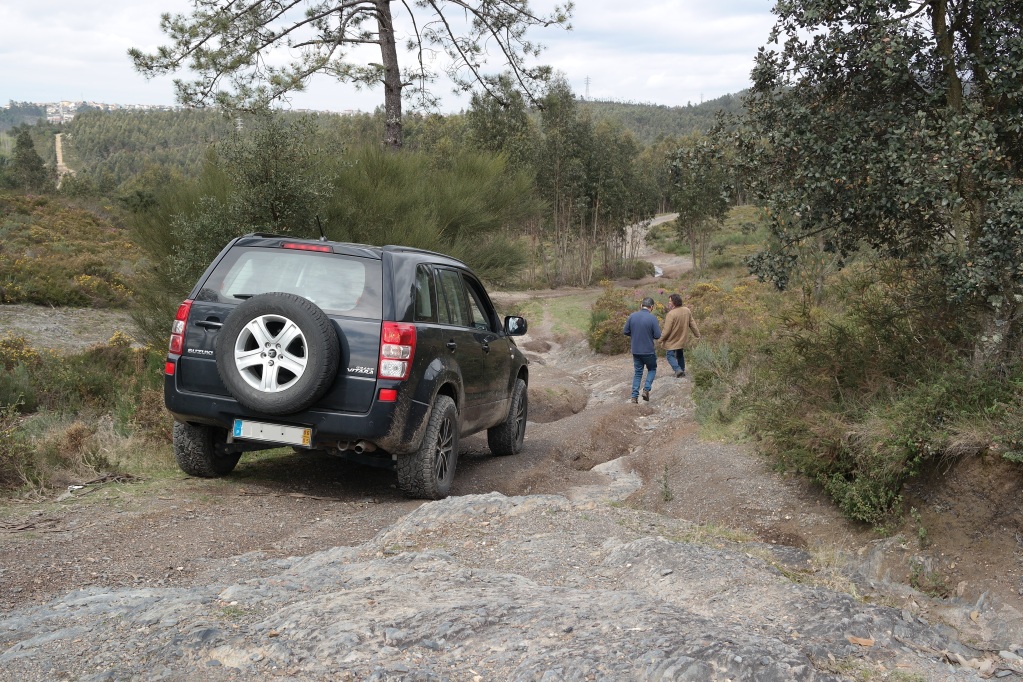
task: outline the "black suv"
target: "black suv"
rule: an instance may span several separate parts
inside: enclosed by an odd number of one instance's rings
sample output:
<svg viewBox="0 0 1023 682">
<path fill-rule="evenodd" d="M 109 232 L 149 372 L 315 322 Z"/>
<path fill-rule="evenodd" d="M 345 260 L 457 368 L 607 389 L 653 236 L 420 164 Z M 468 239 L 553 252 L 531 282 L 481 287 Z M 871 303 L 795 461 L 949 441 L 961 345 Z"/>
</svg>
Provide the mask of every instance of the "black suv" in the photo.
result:
<svg viewBox="0 0 1023 682">
<path fill-rule="evenodd" d="M 409 496 L 436 499 L 447 496 L 453 480 L 460 436 L 486 429 L 490 450 L 497 455 L 515 455 L 522 447 L 527 420 L 527 361 L 511 337 L 526 333 L 526 320 L 512 315 L 501 321 L 482 283 L 463 262 L 440 254 L 397 246 L 378 247 L 250 233 L 231 242 L 210 265 L 175 316 L 165 371 L 165 403 L 175 418 L 173 445 L 179 467 L 190 475 L 212 477 L 231 473 L 243 452 L 284 446 L 324 450 L 366 463 L 394 467 L 400 488 Z"/>
</svg>

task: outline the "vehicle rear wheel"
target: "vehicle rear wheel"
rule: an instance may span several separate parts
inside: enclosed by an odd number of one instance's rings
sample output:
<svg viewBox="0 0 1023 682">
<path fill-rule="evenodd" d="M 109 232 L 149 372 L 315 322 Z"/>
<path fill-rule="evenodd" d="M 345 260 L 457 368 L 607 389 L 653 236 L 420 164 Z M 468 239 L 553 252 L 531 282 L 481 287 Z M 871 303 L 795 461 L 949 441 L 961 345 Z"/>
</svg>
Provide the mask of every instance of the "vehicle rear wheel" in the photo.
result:
<svg viewBox="0 0 1023 682">
<path fill-rule="evenodd" d="M 454 401 L 448 396 L 440 395 L 435 400 L 423 440 L 418 451 L 412 454 L 399 457 L 396 463 L 399 487 L 408 497 L 424 499 L 442 499 L 449 494 L 454 477 L 458 453 L 458 412 Z"/>
<path fill-rule="evenodd" d="M 312 405 L 325 393 L 336 378 L 340 357 L 340 344 L 332 323 L 325 313 L 308 299 L 290 293 L 272 292 L 252 297 L 239 305 L 228 317 L 218 335 L 216 343 L 217 371 L 226 388 L 245 407 L 265 414 L 280 415 L 301 411 Z"/>
<path fill-rule="evenodd" d="M 492 453 L 500 456 L 517 454 L 521 451 L 524 440 L 528 410 L 528 394 L 526 382 L 521 379 L 516 379 L 509 412 L 505 421 L 487 430 L 488 445 Z"/>
<path fill-rule="evenodd" d="M 223 476 L 231 472 L 240 460 L 240 453 L 226 453 L 226 430 L 210 426 L 175 422 L 173 429 L 173 448 L 177 462 L 182 471 L 192 476 L 209 478 Z"/>
</svg>

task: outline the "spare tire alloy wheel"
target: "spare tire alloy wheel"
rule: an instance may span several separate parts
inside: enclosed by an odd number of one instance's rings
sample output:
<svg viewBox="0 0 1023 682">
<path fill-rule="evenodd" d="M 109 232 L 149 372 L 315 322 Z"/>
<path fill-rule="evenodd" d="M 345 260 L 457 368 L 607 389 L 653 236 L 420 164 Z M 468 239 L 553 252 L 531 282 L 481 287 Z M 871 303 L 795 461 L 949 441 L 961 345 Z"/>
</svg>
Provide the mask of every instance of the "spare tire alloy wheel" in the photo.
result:
<svg viewBox="0 0 1023 682">
<path fill-rule="evenodd" d="M 216 343 L 218 373 L 229 392 L 244 406 L 252 410 L 273 415 L 287 414 L 303 410 L 315 403 L 329 388 L 336 376 L 340 355 L 339 340 L 332 323 L 325 313 L 309 300 L 293 294 L 274 292 L 252 297 L 238 306 L 228 318 L 219 333 Z"/>
</svg>

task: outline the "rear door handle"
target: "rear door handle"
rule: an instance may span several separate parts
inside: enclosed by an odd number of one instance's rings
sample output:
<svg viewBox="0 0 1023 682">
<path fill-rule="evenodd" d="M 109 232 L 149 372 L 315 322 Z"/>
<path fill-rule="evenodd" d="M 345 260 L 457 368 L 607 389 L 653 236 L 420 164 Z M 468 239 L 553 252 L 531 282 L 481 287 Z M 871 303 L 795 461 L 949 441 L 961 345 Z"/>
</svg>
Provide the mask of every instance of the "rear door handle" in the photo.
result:
<svg viewBox="0 0 1023 682">
<path fill-rule="evenodd" d="M 456 350 L 457 345 L 455 341 L 453 340 L 449 340 L 446 344 L 447 348 L 452 351 Z"/>
<path fill-rule="evenodd" d="M 223 325 L 223 323 L 214 321 L 204 320 L 194 322 L 195 325 L 203 328 L 208 330 L 211 329 L 220 329 Z"/>
<path fill-rule="evenodd" d="M 488 343 L 484 342 L 481 346 L 483 352 L 488 353 L 489 353 L 490 348 Z"/>
</svg>

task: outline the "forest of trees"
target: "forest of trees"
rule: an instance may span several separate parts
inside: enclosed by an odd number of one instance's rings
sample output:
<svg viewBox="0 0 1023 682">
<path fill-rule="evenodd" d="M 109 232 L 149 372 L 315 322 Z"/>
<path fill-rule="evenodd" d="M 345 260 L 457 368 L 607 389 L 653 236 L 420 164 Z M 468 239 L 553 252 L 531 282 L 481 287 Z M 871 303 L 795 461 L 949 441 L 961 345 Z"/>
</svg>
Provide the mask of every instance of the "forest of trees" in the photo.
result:
<svg viewBox="0 0 1023 682">
<path fill-rule="evenodd" d="M 729 94 L 697 104 L 689 104 L 685 106 L 672 106 L 653 104 L 641 104 L 603 100 L 579 100 L 580 111 L 590 114 L 595 120 L 615 120 L 632 133 L 641 144 L 650 145 L 666 138 L 682 138 L 695 132 L 708 133 L 713 129 L 720 113 L 738 116 L 743 112 L 743 93 Z"/>
<path fill-rule="evenodd" d="M 45 120 L 46 116 L 45 108 L 39 105 L 27 102 L 18 102 L 11 100 L 6 108 L 0 109 L 0 134 L 12 128 L 25 124 L 32 125 L 37 123 L 40 119 Z"/>
<path fill-rule="evenodd" d="M 738 98 L 728 96 L 698 106 L 678 107 L 579 100 L 564 81 L 553 79 L 535 105 L 503 79 L 494 85 L 501 99 L 478 93 L 465 113 L 448 115 L 411 113 L 403 124 L 404 153 L 424 155 L 440 160 L 471 150 L 501 155 L 513 169 L 531 178 L 530 200 L 547 208 L 517 226 L 507 226 L 521 236 L 520 247 L 529 251 L 529 281 L 555 286 L 563 283 L 583 284 L 633 268 L 633 244 L 627 244 L 625 227 L 669 208 L 673 190 L 667 164 L 668 155 L 684 136 L 701 135 L 711 128 L 718 111 L 734 111 Z M 258 116 L 204 109 L 185 109 L 177 111 L 83 111 L 63 127 L 41 122 L 29 128 L 36 151 L 51 169 L 54 164 L 53 133 L 62 132 L 64 162 L 76 173 L 66 178 L 61 191 L 74 195 L 106 195 L 120 199 L 127 206 L 145 205 L 154 184 L 198 178 L 218 147 L 248 135 Z M 278 112 L 283 121 L 302 122 L 316 132 L 307 144 L 338 150 L 339 158 L 357 149 L 378 145 L 385 128 L 384 111 L 349 115 Z"/>
</svg>

